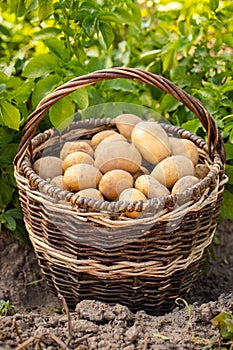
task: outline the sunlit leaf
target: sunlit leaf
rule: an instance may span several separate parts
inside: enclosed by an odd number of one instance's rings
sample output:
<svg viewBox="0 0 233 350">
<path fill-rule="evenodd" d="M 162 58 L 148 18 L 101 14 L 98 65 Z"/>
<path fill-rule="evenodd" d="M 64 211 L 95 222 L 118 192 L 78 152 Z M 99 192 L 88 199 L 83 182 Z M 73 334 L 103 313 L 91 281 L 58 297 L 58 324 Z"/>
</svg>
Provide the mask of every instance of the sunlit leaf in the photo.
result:
<svg viewBox="0 0 233 350">
<path fill-rule="evenodd" d="M 47 53 L 49 54 L 42 54 L 31 59 L 26 66 L 23 72 L 23 76 L 27 77 L 28 78 L 37 78 L 47 74 L 51 72 L 56 69 L 59 65 L 59 60 L 55 55 L 51 54 Z"/>
<path fill-rule="evenodd" d="M 53 12 L 53 0 L 38 0 L 39 12 L 39 20 L 42 21 L 50 16 Z"/>
<path fill-rule="evenodd" d="M 71 122 L 73 121 L 74 117 L 75 106 L 70 96 L 66 96 L 54 104 L 50 109 L 49 114 L 50 120 L 54 127 L 56 127 L 59 131 L 63 131 L 66 127 L 68 127 Z"/>
<path fill-rule="evenodd" d="M 20 119 L 20 113 L 18 109 L 10 103 L 2 100 L 0 102 L 0 116 L 2 119 L 5 125 L 12 129 L 17 130 L 19 129 Z"/>
<path fill-rule="evenodd" d="M 89 100 L 88 93 L 86 88 L 81 88 L 83 89 L 78 89 L 78 90 L 70 94 L 71 97 L 73 101 L 77 104 L 80 109 L 84 109 L 88 107 Z"/>
</svg>

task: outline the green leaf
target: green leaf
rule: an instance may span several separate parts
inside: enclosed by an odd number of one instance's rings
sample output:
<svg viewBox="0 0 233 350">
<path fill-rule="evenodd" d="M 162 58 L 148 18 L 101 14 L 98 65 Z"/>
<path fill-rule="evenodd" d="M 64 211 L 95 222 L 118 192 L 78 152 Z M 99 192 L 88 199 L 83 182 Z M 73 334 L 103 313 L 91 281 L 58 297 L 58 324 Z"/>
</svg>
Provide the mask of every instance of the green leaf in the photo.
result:
<svg viewBox="0 0 233 350">
<path fill-rule="evenodd" d="M 11 231 L 14 231 L 16 228 L 16 222 L 14 218 L 10 215 L 6 214 L 8 213 L 3 213 L 5 214 L 2 214 L 2 218 L 1 220 L 5 227 Z"/>
<path fill-rule="evenodd" d="M 74 117 L 75 107 L 70 96 L 66 96 L 57 102 L 50 108 L 49 115 L 51 123 L 61 132 L 62 131 L 73 121 Z"/>
<path fill-rule="evenodd" d="M 1 190 L 0 193 L 0 209 L 3 210 L 4 210 L 7 205 L 11 202 L 13 193 L 14 192 L 14 188 L 9 185 L 7 179 L 3 176 L 1 176 L 0 179 L 0 188 L 5 190 Z"/>
<path fill-rule="evenodd" d="M 163 72 L 165 72 L 170 69 L 171 69 L 174 63 L 174 60 L 175 52 L 173 47 L 168 48 L 170 49 L 164 50 L 166 51 L 162 53 L 161 56 L 163 67 Z"/>
<path fill-rule="evenodd" d="M 225 143 L 226 156 L 226 160 L 233 160 L 233 144 L 227 143 Z"/>
<path fill-rule="evenodd" d="M 226 171 L 225 171 L 227 176 L 229 177 L 228 184 L 233 184 L 233 167 L 232 165 L 226 164 Z"/>
<path fill-rule="evenodd" d="M 12 163 L 15 156 L 17 152 L 18 146 L 19 145 L 15 143 L 11 143 L 6 146 L 8 147 L 5 147 L 4 152 L 3 150 L 0 154 L 0 164 L 7 164 Z"/>
<path fill-rule="evenodd" d="M 111 80 L 104 82 L 105 89 L 106 87 L 111 89 L 118 90 L 130 92 L 134 92 L 134 93 L 138 94 L 138 92 L 135 86 L 134 86 L 132 81 L 124 79 L 113 79 L 115 80 Z"/>
<path fill-rule="evenodd" d="M 42 21 L 50 16 L 53 12 L 53 0 L 38 0 L 38 2 L 39 10 L 38 8 L 39 14 L 39 20 Z"/>
<path fill-rule="evenodd" d="M 233 315 L 227 312 L 221 312 L 221 313 L 214 317 L 211 321 L 214 325 L 219 327 L 222 337 L 226 339 L 230 339 L 233 340 Z"/>
<path fill-rule="evenodd" d="M 196 134 L 198 129 L 201 127 L 201 122 L 197 119 L 192 119 L 194 120 L 190 120 L 184 123 L 181 124 L 182 128 L 186 130 L 192 132 L 190 133 Z"/>
<path fill-rule="evenodd" d="M 2 119 L 5 125 L 12 129 L 17 130 L 19 130 L 20 118 L 20 113 L 18 109 L 10 103 L 2 100 L 1 102 L 0 100 L 0 116 Z"/>
<path fill-rule="evenodd" d="M 1 34 L 9 37 L 10 35 L 11 37 L 11 34 L 7 27 L 1 24 L 0 25 L 0 32 Z"/>
<path fill-rule="evenodd" d="M 86 88 L 83 88 L 79 89 L 70 94 L 71 97 L 73 101 L 77 104 L 80 109 L 84 109 L 88 107 L 89 101 L 88 92 Z"/>
<path fill-rule="evenodd" d="M 219 0 L 210 0 L 210 9 L 215 12 L 219 6 Z"/>
<path fill-rule="evenodd" d="M 173 96 L 167 94 L 167 95 L 164 96 L 161 102 L 161 109 L 166 112 L 170 112 L 176 110 L 179 105 L 182 105 L 182 103 L 174 98 Z"/>
<path fill-rule="evenodd" d="M 9 78 L 4 72 L 0 71 L 0 83 L 3 84 L 1 83 L 6 83 L 7 82 Z"/>
<path fill-rule="evenodd" d="M 58 57 L 53 54 L 47 53 L 49 54 L 42 54 L 31 59 L 26 66 L 23 71 L 23 76 L 28 78 L 32 78 L 34 79 L 48 74 L 56 69 L 59 65 L 59 61 Z"/>
<path fill-rule="evenodd" d="M 103 37 L 103 39 L 107 48 L 108 49 L 112 43 L 114 39 L 114 33 L 110 24 L 105 22 L 101 22 L 100 24 L 99 22 L 99 28 Z"/>
<path fill-rule="evenodd" d="M 221 209 L 221 213 L 224 218 L 229 219 L 233 219 L 233 194 L 229 191 L 226 188 L 224 192 L 223 203 Z"/>
<path fill-rule="evenodd" d="M 97 19 L 95 15 L 87 15 L 84 19 L 82 23 L 82 26 L 86 33 L 89 37 L 92 37 L 94 33 Z"/>
<path fill-rule="evenodd" d="M 8 144 L 13 140 L 14 136 L 14 131 L 5 127 L 1 127 L 0 130 L 0 147 L 2 147 Z"/>
<path fill-rule="evenodd" d="M 170 77 L 173 83 L 177 84 L 178 86 L 182 88 L 186 86 L 191 86 L 192 84 L 192 77 L 188 76 L 186 71 L 187 67 L 182 65 L 178 65 L 178 66 L 173 67 L 170 72 Z"/>
<path fill-rule="evenodd" d="M 45 27 L 47 28 L 43 28 L 39 31 L 34 33 L 34 40 L 45 40 L 49 38 L 53 37 L 53 38 L 61 33 L 61 29 L 54 27 Z"/>
<path fill-rule="evenodd" d="M 33 108 L 35 108 L 41 100 L 57 86 L 61 83 L 61 79 L 58 75 L 54 74 L 51 74 L 49 75 L 43 79 L 38 81 L 34 89 L 32 96 L 32 100 Z"/>
<path fill-rule="evenodd" d="M 63 61 L 65 61 L 65 62 L 69 60 L 69 53 L 66 47 L 65 46 L 64 42 L 60 40 L 59 39 L 54 37 L 55 38 L 51 38 L 44 40 L 45 45 L 57 56 Z"/>
<path fill-rule="evenodd" d="M 23 103 L 28 101 L 30 95 L 31 95 L 33 89 L 34 81 L 32 80 L 28 80 L 30 81 L 22 82 L 21 86 L 16 89 L 13 93 L 12 97 L 19 103 Z"/>
<path fill-rule="evenodd" d="M 8 210 L 4 213 L 16 219 L 23 219 L 23 215 L 22 211 L 16 208 L 13 208 Z"/>
<path fill-rule="evenodd" d="M 101 12 L 98 17 L 98 18 L 100 21 L 104 21 L 115 22 L 115 23 L 120 24 L 122 23 L 121 19 L 117 17 L 114 13 L 110 12 Z"/>
</svg>

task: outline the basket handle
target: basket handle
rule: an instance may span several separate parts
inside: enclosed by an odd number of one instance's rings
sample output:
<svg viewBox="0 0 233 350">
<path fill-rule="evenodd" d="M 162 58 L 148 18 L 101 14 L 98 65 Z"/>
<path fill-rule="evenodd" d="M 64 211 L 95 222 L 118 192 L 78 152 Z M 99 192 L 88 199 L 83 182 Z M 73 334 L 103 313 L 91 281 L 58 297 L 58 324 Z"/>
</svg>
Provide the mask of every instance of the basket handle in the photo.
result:
<svg viewBox="0 0 233 350">
<path fill-rule="evenodd" d="M 53 91 L 39 103 L 37 107 L 28 118 L 25 126 L 23 130 L 21 141 L 19 145 L 18 152 L 15 158 L 15 164 L 20 165 L 21 160 L 27 150 L 40 122 L 47 113 L 52 105 L 62 98 L 74 91 L 85 86 L 91 85 L 99 81 L 110 80 L 118 78 L 123 78 L 136 80 L 140 82 L 149 84 L 160 89 L 169 94 L 189 108 L 198 118 L 201 122 L 207 133 L 208 137 L 208 141 L 209 153 L 212 158 L 215 152 L 218 152 L 224 164 L 225 162 L 225 152 L 224 143 L 215 121 L 202 103 L 197 99 L 193 97 L 164 77 L 145 71 L 139 69 L 124 67 L 114 67 L 116 68 L 105 69 L 75 78 L 60 86 Z"/>
</svg>

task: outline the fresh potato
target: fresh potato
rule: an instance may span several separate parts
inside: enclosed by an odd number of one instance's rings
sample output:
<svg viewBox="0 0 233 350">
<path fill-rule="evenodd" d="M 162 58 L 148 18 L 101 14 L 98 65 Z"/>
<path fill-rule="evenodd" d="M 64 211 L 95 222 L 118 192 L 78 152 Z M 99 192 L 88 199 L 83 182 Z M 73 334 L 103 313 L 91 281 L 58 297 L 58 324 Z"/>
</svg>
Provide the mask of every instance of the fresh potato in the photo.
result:
<svg viewBox="0 0 233 350">
<path fill-rule="evenodd" d="M 94 154 L 92 147 L 89 143 L 89 140 L 78 140 L 76 141 L 70 142 L 66 142 L 63 146 L 60 152 L 60 158 L 63 160 L 71 153 L 80 151 L 89 154 L 92 158 Z"/>
<path fill-rule="evenodd" d="M 115 134 L 105 137 L 101 142 L 101 143 L 105 142 L 120 141 L 118 140 L 123 141 L 127 141 L 125 137 L 122 135 L 118 133 L 115 133 Z"/>
<path fill-rule="evenodd" d="M 116 170 L 112 170 L 104 174 L 99 184 L 99 189 L 104 196 L 109 200 L 114 200 L 119 197 L 120 193 L 125 189 L 133 187 L 133 178 L 131 174 L 123 170 L 117 169 Z"/>
<path fill-rule="evenodd" d="M 83 197 L 90 198 L 96 200 L 102 200 L 104 199 L 103 196 L 99 190 L 92 188 L 89 188 L 82 190 L 76 193 L 81 197 Z"/>
<path fill-rule="evenodd" d="M 47 156 L 39 159 L 34 162 L 33 167 L 34 171 L 43 179 L 47 180 L 48 179 L 52 180 L 51 179 L 59 175 L 62 175 L 62 161 L 60 158 L 52 156 Z"/>
<path fill-rule="evenodd" d="M 156 122 L 143 121 L 136 124 L 132 132 L 131 139 L 133 143 L 137 148 L 140 152 L 144 159 L 151 163 L 155 165 L 165 158 L 171 155 L 171 149 L 168 136 L 162 127 Z"/>
<path fill-rule="evenodd" d="M 55 177 L 51 180 L 50 184 L 54 186 L 59 188 L 60 189 L 65 190 L 69 190 L 69 188 L 64 182 L 64 177 L 61 175 L 59 175 Z"/>
<path fill-rule="evenodd" d="M 112 135 L 119 134 L 116 131 L 112 130 L 105 130 L 101 131 L 94 135 L 91 140 L 91 145 L 93 148 L 94 150 L 104 139 L 105 138 Z"/>
<path fill-rule="evenodd" d="M 206 177 L 210 170 L 208 166 L 204 164 L 197 164 L 195 168 L 195 176 L 200 179 L 204 179 Z"/>
<path fill-rule="evenodd" d="M 64 174 L 64 182 L 71 190 L 76 191 L 77 191 L 89 188 L 96 188 L 98 184 L 102 177 L 102 175 L 98 169 L 91 165 L 87 164 L 76 164 L 66 169 L 65 173 Z"/>
<path fill-rule="evenodd" d="M 199 179 L 197 177 L 193 176 L 185 176 L 181 178 L 174 184 L 174 185 L 171 192 L 173 194 L 177 194 L 184 191 L 193 186 L 199 182 Z"/>
<path fill-rule="evenodd" d="M 194 174 L 194 167 L 192 161 L 188 158 L 184 156 L 176 155 L 175 156 L 171 156 L 166 158 L 156 165 L 151 174 L 154 178 L 169 189 L 173 188 L 172 187 L 181 177 Z"/>
<path fill-rule="evenodd" d="M 73 166 L 71 165 L 79 164 L 83 163 L 93 165 L 94 163 L 94 159 L 88 154 L 84 152 L 83 152 L 80 151 L 71 153 L 64 159 L 63 164 L 63 170 L 65 171 L 67 168 Z"/>
<path fill-rule="evenodd" d="M 121 192 L 120 197 L 119 195 L 119 200 L 122 201 L 134 202 L 135 201 L 147 201 L 147 199 L 145 195 L 142 192 L 135 188 L 128 188 Z M 130 212 L 128 211 L 124 213 L 126 214 L 125 215 L 131 218 L 137 218 L 142 215 L 141 214 L 140 212 L 134 211 Z"/>
<path fill-rule="evenodd" d="M 170 194 L 169 190 L 163 185 L 150 175 L 142 175 L 136 179 L 135 184 L 135 188 L 139 190 L 148 198 L 160 197 L 167 196 Z"/>
<path fill-rule="evenodd" d="M 174 137 L 169 137 L 169 139 L 171 147 L 171 154 L 174 155 L 182 155 L 188 157 L 193 162 L 194 166 L 198 163 L 199 155 L 198 149 L 197 148 L 195 144 L 191 141 L 187 139 L 183 139 Z"/>
<path fill-rule="evenodd" d="M 95 153 L 95 167 L 99 169 L 103 173 L 116 169 L 119 169 L 127 171 L 132 174 L 138 170 L 141 165 L 141 156 L 139 152 L 133 144 L 129 144 L 127 141 L 120 141 L 102 142 L 96 147 Z"/>
<path fill-rule="evenodd" d="M 136 124 L 142 121 L 141 118 L 136 115 L 132 114 L 119 114 L 115 119 L 116 124 L 118 131 L 119 129 L 120 134 L 124 136 L 127 140 L 131 140 L 131 134 L 133 129 Z"/>
<path fill-rule="evenodd" d="M 140 166 L 140 167 L 137 172 L 136 171 L 133 175 L 134 182 L 139 176 L 144 175 L 149 175 L 149 171 L 146 167 Z"/>
</svg>

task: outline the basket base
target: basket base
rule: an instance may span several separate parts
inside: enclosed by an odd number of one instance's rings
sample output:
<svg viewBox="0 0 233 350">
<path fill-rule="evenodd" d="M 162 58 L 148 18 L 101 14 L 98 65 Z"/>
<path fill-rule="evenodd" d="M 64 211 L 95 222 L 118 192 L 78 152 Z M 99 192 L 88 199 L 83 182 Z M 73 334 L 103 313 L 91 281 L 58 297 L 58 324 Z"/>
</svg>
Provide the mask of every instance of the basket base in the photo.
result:
<svg viewBox="0 0 233 350">
<path fill-rule="evenodd" d="M 177 298 L 185 298 L 190 291 L 194 283 L 200 274 L 205 261 L 206 251 L 200 260 L 191 264 L 187 269 L 179 271 L 167 278 L 160 279 L 144 277 L 133 277 L 110 280 L 100 279 L 95 276 L 87 274 L 71 274 L 70 271 L 61 274 L 57 271 L 53 271 L 53 281 L 50 277 L 51 271 L 46 273 L 45 264 L 39 258 L 39 263 L 44 266 L 42 272 L 45 276 L 50 289 L 56 296 L 63 295 L 70 310 L 74 310 L 77 304 L 83 300 L 97 300 L 111 305 L 120 304 L 127 306 L 131 312 L 136 312 L 142 310 L 149 314 L 158 316 L 171 311 L 177 306 L 176 301 Z"/>
</svg>

